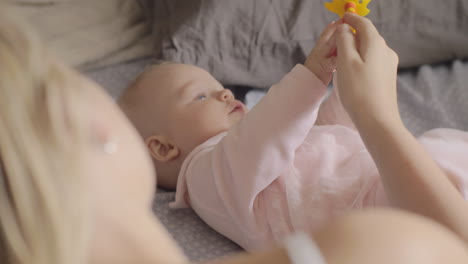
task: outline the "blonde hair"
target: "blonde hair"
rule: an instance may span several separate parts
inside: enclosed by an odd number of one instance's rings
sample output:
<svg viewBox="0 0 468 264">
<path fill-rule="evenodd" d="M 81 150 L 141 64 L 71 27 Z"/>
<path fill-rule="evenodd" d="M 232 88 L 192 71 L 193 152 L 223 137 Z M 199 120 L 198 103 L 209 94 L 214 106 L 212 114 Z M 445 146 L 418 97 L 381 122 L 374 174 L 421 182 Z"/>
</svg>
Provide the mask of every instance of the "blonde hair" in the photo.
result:
<svg viewBox="0 0 468 264">
<path fill-rule="evenodd" d="M 81 151 L 85 138 L 81 117 L 76 109 L 80 107 L 80 89 L 74 86 L 77 78 L 72 71 L 54 61 L 34 34 L 4 10 L 0 15 L 0 253 L 1 263 L 10 264 L 79 264 L 87 262 L 86 252 L 87 236 L 84 190 L 79 168 Z"/>
</svg>

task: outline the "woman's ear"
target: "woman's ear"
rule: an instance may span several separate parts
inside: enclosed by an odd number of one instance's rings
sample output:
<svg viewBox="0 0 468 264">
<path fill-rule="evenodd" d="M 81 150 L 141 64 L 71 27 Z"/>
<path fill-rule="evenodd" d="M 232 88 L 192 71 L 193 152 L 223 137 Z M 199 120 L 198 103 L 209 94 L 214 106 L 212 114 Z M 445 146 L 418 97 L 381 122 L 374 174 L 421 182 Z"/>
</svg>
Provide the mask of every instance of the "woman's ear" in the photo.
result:
<svg viewBox="0 0 468 264">
<path fill-rule="evenodd" d="M 157 161 L 162 162 L 166 162 L 171 161 L 175 159 L 179 156 L 180 152 L 179 148 L 172 143 L 168 138 L 162 135 L 154 135 L 147 138 L 145 142 L 149 150 L 151 156 Z"/>
</svg>

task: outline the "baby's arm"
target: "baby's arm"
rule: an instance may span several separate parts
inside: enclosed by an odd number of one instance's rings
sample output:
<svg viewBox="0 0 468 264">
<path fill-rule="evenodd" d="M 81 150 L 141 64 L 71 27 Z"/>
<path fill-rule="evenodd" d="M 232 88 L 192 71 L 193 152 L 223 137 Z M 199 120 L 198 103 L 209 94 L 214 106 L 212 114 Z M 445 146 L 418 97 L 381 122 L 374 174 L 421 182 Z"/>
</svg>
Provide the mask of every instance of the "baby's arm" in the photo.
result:
<svg viewBox="0 0 468 264">
<path fill-rule="evenodd" d="M 321 105 L 318 114 L 317 120 L 315 124 L 318 125 L 341 125 L 345 126 L 354 130 L 356 129 L 351 119 L 342 104 L 340 99 L 336 75 L 335 76 L 333 81 L 334 85 L 330 95 L 327 98 Z"/>
<path fill-rule="evenodd" d="M 345 14 L 344 21 L 357 30 L 357 34 L 353 35 L 348 28 L 340 27 L 337 33 L 338 54 L 339 82 L 347 85 L 339 87 L 342 101 L 354 122 L 364 142 L 377 165 L 389 199 L 397 206 L 429 217 L 443 224 L 461 237 L 468 244 L 468 228 L 466 224 L 468 217 L 467 204 L 445 174 L 402 123 L 397 104 L 396 95 L 396 74 L 398 59 L 395 53 L 390 49 L 369 20 L 352 14 Z"/>
<path fill-rule="evenodd" d="M 316 119 L 318 108 L 326 92 L 326 88 L 315 75 L 311 74 L 309 70 L 301 65 L 297 65 L 281 82 L 271 87 L 267 94 L 246 116 L 243 120 L 229 130 L 228 134 L 219 145 L 224 155 L 228 155 L 230 166 L 240 184 L 243 191 L 252 188 L 250 194 L 257 194 L 273 181 L 294 159 L 296 149 L 301 145 Z"/>
</svg>

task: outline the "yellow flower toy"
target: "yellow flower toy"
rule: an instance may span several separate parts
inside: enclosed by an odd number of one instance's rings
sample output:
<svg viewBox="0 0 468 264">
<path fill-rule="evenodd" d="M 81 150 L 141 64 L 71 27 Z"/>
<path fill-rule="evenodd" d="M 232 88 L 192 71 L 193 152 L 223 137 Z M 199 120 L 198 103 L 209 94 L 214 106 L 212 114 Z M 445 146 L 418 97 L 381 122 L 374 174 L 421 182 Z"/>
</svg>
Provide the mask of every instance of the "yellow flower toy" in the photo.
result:
<svg viewBox="0 0 468 264">
<path fill-rule="evenodd" d="M 372 1 L 370 0 L 333 0 L 333 2 L 324 4 L 326 8 L 328 10 L 337 14 L 342 18 L 345 12 L 350 12 L 355 13 L 361 16 L 366 16 L 370 11 L 367 7 L 368 3 Z"/>
</svg>

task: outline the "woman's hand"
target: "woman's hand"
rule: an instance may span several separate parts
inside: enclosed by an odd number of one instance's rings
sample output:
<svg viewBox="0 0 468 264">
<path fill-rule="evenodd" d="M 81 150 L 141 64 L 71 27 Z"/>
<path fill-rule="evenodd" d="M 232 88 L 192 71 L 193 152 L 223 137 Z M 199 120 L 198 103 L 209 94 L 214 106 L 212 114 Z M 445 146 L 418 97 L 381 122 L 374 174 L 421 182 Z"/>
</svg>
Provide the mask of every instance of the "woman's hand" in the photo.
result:
<svg viewBox="0 0 468 264">
<path fill-rule="evenodd" d="M 380 35 L 370 20 L 366 18 L 347 12 L 343 18 L 344 24 L 340 24 L 336 32 L 337 58 L 337 78 L 339 91 L 342 102 L 345 108 L 348 112 L 355 123 L 362 118 L 376 118 L 386 120 L 389 118 L 394 119 L 400 119 L 397 103 L 396 85 L 398 57 L 394 51 L 387 46 L 385 41 Z M 357 31 L 354 35 L 349 26 L 350 26 Z"/>
<path fill-rule="evenodd" d="M 316 45 L 310 53 L 307 58 L 304 64 L 307 68 L 319 78 L 324 84 L 326 86 L 331 82 L 334 72 L 336 68 L 336 43 L 333 36 L 337 28 L 338 23 L 332 22 L 326 28 L 321 34 L 318 41 Z"/>
</svg>

